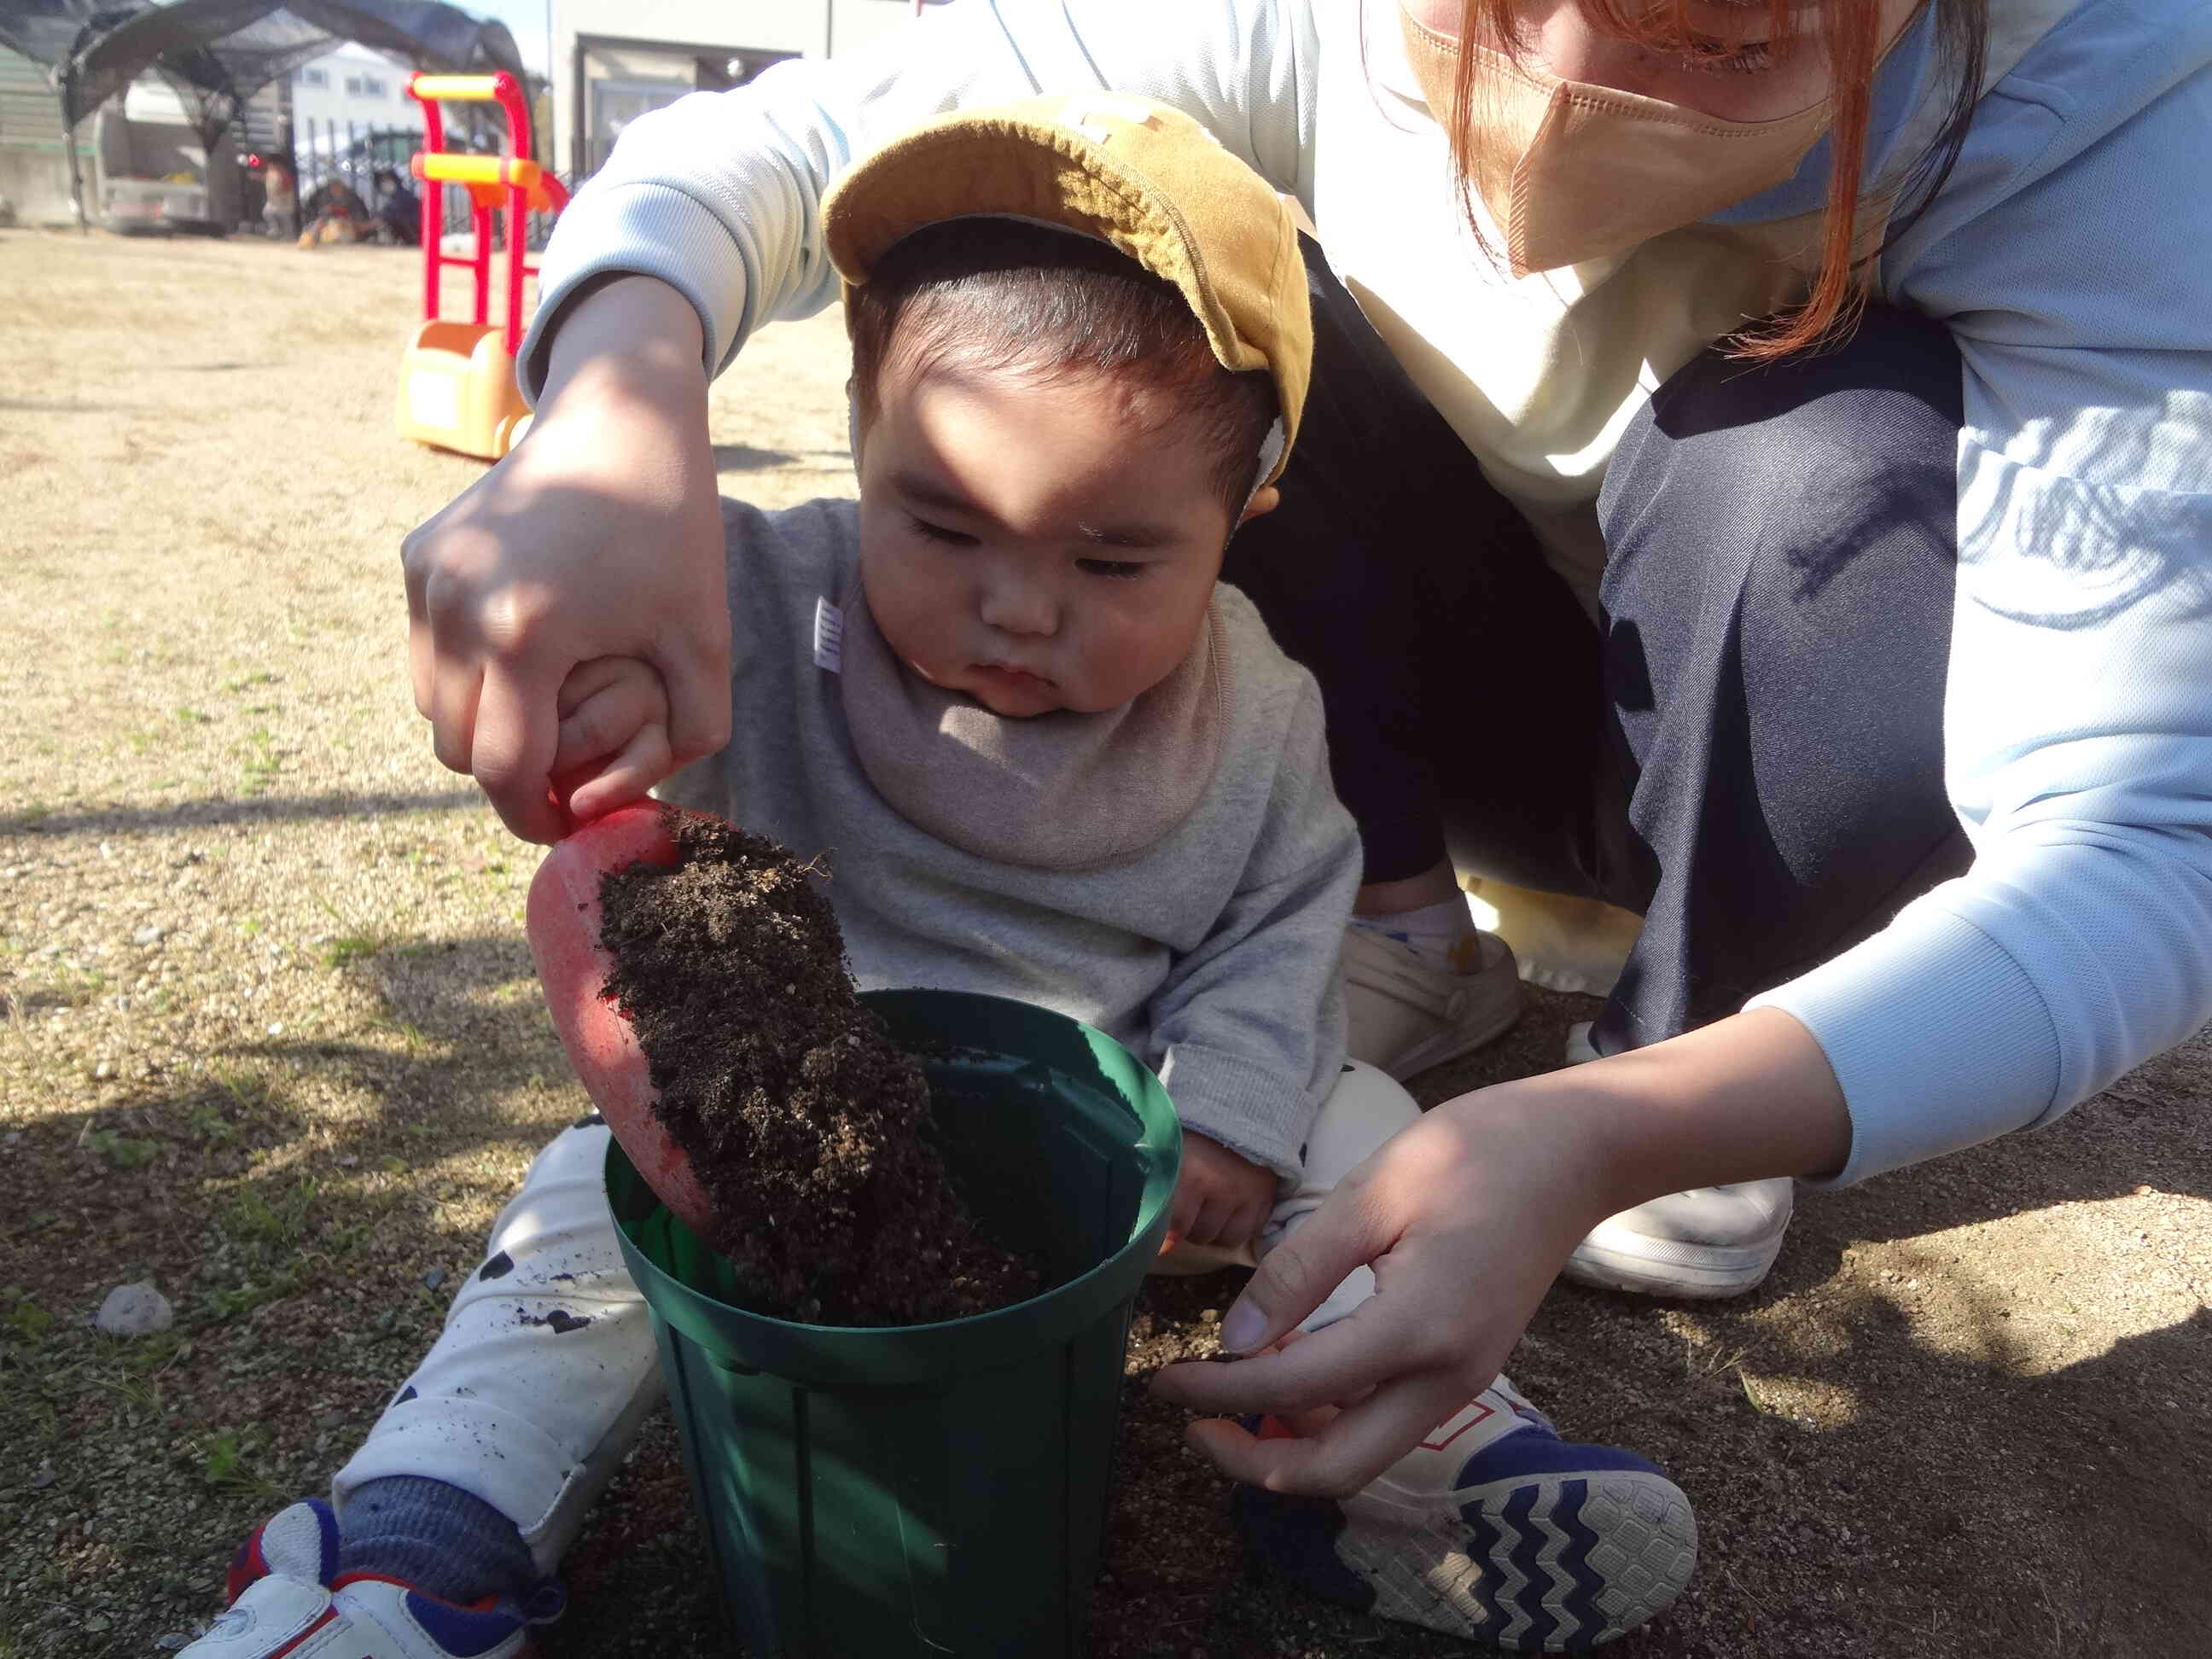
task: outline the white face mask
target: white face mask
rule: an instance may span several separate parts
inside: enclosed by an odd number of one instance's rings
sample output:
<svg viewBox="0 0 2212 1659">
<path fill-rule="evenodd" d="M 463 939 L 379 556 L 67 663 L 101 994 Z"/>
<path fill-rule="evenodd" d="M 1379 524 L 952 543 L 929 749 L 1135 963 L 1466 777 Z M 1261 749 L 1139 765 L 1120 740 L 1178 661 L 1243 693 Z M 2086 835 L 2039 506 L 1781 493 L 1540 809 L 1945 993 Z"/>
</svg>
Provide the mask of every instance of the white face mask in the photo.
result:
<svg viewBox="0 0 2212 1659">
<path fill-rule="evenodd" d="M 1437 33 L 1400 10 L 1412 69 L 1433 114 L 1449 122 L 1462 52 L 1475 53 L 1478 68 L 1468 112 L 1470 182 L 1503 234 L 1508 270 L 1516 277 L 1617 254 L 1656 235 L 1698 221 L 1789 179 L 1832 120 L 1826 99 L 1782 119 L 1753 123 L 1729 121 L 1640 94 L 1552 76 L 1503 54 Z"/>
</svg>

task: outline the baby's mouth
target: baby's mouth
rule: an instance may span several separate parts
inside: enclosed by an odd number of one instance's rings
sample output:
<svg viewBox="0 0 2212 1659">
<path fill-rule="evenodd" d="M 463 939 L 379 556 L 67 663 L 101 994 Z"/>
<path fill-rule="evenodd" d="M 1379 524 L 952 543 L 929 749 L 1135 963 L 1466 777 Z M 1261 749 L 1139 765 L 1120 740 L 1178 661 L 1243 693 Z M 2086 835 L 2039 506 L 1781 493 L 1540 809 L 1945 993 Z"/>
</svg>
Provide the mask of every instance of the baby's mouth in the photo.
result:
<svg viewBox="0 0 2212 1659">
<path fill-rule="evenodd" d="M 1003 665 L 975 664 L 972 671 L 988 684 L 1011 689 L 1048 690 L 1054 684 L 1050 679 L 1024 669 Z"/>
</svg>

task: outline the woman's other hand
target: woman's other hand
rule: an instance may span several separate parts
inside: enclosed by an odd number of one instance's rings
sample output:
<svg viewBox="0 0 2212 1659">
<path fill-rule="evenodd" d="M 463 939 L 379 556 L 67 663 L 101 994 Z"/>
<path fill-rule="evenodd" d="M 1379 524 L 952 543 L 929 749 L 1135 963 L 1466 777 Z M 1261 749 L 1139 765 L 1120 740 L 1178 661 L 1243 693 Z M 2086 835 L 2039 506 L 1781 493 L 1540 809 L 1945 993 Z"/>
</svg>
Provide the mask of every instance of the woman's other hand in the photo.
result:
<svg viewBox="0 0 2212 1659">
<path fill-rule="evenodd" d="M 620 276 L 574 301 L 552 342 L 547 377 L 531 430 L 517 449 L 405 539 L 402 550 L 410 615 L 410 669 L 416 708 L 432 724 L 434 750 L 446 767 L 474 776 L 513 832 L 550 843 L 567 827 L 551 787 L 562 719 L 559 690 L 579 665 L 611 657 L 638 659 L 656 672 L 667 693 L 667 746 L 641 773 L 635 753 L 605 757 L 624 769 L 618 792 L 634 793 L 727 741 L 729 628 L 721 522 L 706 420 L 707 386 L 697 314 L 677 291 L 650 277 Z M 567 788 L 594 796 L 590 769 L 562 780 Z"/>
<path fill-rule="evenodd" d="M 1573 1245 L 1602 1217 L 1666 1192 L 1792 1172 L 1812 1174 L 1839 1169 L 1850 1152 L 1850 1120 L 1832 1070 L 1813 1036 L 1787 1012 L 1760 1008 L 1643 1050 L 1463 1095 L 1430 1111 L 1344 1179 L 1321 1209 L 1267 1255 L 1223 1325 L 1223 1347 L 1253 1357 L 1228 1364 L 1188 1363 L 1166 1368 L 1152 1386 L 1166 1400 L 1224 1416 L 1191 1425 L 1191 1442 L 1235 1479 L 1273 1491 L 1343 1497 L 1365 1486 L 1495 1377 Z M 1270 1351 L 1353 1269 L 1371 1264 L 1377 1292 L 1348 1316 L 1297 1342 Z M 1228 1418 L 1255 1412 L 1298 1422 L 1300 1436 L 1258 1440 Z"/>
</svg>

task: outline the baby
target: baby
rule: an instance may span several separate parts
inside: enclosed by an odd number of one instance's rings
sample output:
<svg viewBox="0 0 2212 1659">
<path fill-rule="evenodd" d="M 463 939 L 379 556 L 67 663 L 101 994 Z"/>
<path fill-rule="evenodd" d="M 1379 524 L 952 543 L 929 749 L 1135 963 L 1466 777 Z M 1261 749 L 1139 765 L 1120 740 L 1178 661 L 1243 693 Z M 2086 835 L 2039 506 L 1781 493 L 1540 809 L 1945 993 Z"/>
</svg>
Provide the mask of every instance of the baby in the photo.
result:
<svg viewBox="0 0 2212 1659">
<path fill-rule="evenodd" d="M 769 514 L 727 502 L 734 736 L 661 792 L 827 860 L 855 981 L 1020 997 L 1101 1026 L 1158 1071 L 1187 1131 L 1164 1269 L 1192 1271 L 1257 1260 L 1418 1110 L 1389 1076 L 1346 1060 L 1335 963 L 1362 866 L 1355 829 L 1331 790 L 1318 690 L 1218 573 L 1234 529 L 1272 507 L 1303 405 L 1311 350 L 1304 273 L 1287 210 L 1188 118 L 1136 99 L 1105 94 L 961 113 L 924 126 L 859 166 L 824 205 L 828 248 L 847 283 L 858 496 Z M 396 1659 L 517 1655 L 560 1601 L 550 1574 L 659 1391 L 653 1335 L 616 1246 L 599 1176 L 609 1131 L 590 1118 L 541 1152 L 432 1349 L 335 1482 L 336 1504 L 295 1504 L 258 1529 L 232 1573 L 242 1625 L 187 1649 L 193 1659 L 269 1659 L 290 1650 L 267 1632 L 323 1618 Z M 1517 1647 L 1586 1647 L 1641 1623 L 1674 1599 L 1695 1559 L 1689 1504 L 1658 1469 L 1611 1449 L 1571 1445 L 1501 1376 L 1368 1489 L 1334 1507 L 1248 1496 L 1240 1508 L 1261 1552 L 1310 1589 L 1386 1614 Z M 580 666 L 563 689 L 558 777 L 580 780 L 567 805 L 582 820 L 624 799 L 623 757 L 653 751 L 668 715 L 661 682 L 644 664 L 611 658 Z M 1362 1267 L 1304 1322 L 1318 1330 L 1376 1291 Z"/>
</svg>

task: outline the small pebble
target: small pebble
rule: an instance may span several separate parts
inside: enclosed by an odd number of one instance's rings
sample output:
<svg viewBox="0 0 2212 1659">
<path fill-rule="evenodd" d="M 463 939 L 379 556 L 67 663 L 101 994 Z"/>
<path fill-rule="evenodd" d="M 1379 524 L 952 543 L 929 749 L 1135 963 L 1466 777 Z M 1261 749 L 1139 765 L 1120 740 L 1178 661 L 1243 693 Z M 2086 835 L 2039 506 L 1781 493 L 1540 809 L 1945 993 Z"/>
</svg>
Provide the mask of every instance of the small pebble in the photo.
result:
<svg viewBox="0 0 2212 1659">
<path fill-rule="evenodd" d="M 94 1320 L 95 1328 L 105 1334 L 125 1338 L 139 1337 L 167 1329 L 174 1321 L 173 1304 L 149 1280 L 117 1286 L 107 1294 Z"/>
<path fill-rule="evenodd" d="M 134 944 L 143 946 L 159 943 L 166 934 L 166 928 L 159 925 L 150 925 L 137 929 L 132 937 Z"/>
<path fill-rule="evenodd" d="M 115 1068 L 110 1060 L 100 1060 L 95 1066 L 94 1074 L 95 1080 L 106 1080 L 112 1078 L 115 1074 Z"/>
<path fill-rule="evenodd" d="M 447 1273 L 443 1268 L 434 1268 L 422 1274 L 422 1282 L 426 1289 L 434 1291 L 446 1280 Z"/>
<path fill-rule="evenodd" d="M 29 1483 L 32 1490 L 43 1490 L 55 1483 L 58 1475 L 51 1459 L 43 1460 Z"/>
</svg>

